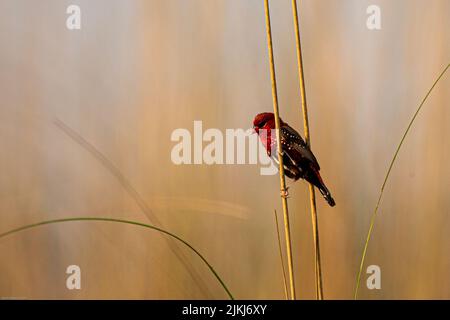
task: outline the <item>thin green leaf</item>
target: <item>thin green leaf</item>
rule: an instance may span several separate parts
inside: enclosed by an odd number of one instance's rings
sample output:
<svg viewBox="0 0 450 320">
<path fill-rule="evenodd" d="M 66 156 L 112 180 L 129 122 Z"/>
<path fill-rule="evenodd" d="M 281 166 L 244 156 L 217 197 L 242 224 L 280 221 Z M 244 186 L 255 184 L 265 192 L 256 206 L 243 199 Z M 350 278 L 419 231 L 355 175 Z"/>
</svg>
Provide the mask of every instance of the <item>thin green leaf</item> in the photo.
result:
<svg viewBox="0 0 450 320">
<path fill-rule="evenodd" d="M 83 221 L 98 221 L 120 223 L 128 224 L 142 227 L 155 230 L 165 234 L 177 240 L 182 243 L 193 251 L 207 266 L 214 275 L 224 289 L 231 300 L 235 300 L 233 296 L 223 281 L 219 276 L 215 270 L 205 258 L 191 245 L 186 241 L 174 234 L 170 232 L 160 228 L 150 225 L 134 221 L 119 219 L 111 218 L 89 217 L 74 217 L 70 218 L 66 218 L 50 220 L 40 222 L 23 226 L 0 234 L 0 239 L 7 236 L 18 232 L 37 227 L 46 225 L 66 222 Z"/>
<path fill-rule="evenodd" d="M 368 246 L 371 236 L 378 211 L 384 191 L 386 185 L 392 169 L 397 157 L 406 137 L 410 130 L 414 122 L 420 111 L 435 87 L 450 67 L 449 63 L 433 84 L 423 99 L 420 104 L 409 123 L 406 130 L 403 135 L 391 161 L 383 183 L 380 192 L 376 206 L 371 217 L 370 224 L 364 247 L 360 263 L 359 271 L 356 280 L 356 284 L 354 294 L 354 299 L 357 299 L 358 292 L 360 285 L 361 277 L 367 251 Z"/>
</svg>

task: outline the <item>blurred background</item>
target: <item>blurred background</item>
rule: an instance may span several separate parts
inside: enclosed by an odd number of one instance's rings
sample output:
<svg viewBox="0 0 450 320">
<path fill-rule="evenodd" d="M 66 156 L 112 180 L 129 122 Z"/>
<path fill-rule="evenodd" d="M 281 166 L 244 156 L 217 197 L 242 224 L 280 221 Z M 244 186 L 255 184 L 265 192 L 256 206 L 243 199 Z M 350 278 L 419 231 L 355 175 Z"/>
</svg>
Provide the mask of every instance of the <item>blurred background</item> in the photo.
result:
<svg viewBox="0 0 450 320">
<path fill-rule="evenodd" d="M 159 224 L 190 242 L 210 261 L 238 299 L 284 299 L 273 209 L 281 213 L 278 176 L 260 176 L 258 165 L 174 165 L 169 157 L 174 144 L 169 137 L 175 128 L 193 129 L 193 120 L 202 120 L 204 129 L 249 128 L 256 113 L 272 110 L 263 0 L 71 0 L 0 0 L 0 226 L 0 232 L 37 221 L 76 216 L 112 217 Z M 450 61 L 450 2 L 446 0 L 339 0 L 299 0 L 299 8 L 313 150 L 320 162 L 322 175 L 338 204 L 332 209 L 319 197 L 318 203 L 325 299 L 352 299 L 359 262 L 371 214 L 392 155 L 414 111 L 440 72 Z M 115 299 L 221 299 L 227 296 L 203 263 L 186 248 L 172 243 L 154 231 L 132 226 L 98 222 L 73 222 L 32 229 L 0 240 L 0 297 L 51 299 Z M 367 290 L 363 276 L 360 298 L 373 299 L 450 299 L 450 196 L 450 143 L 449 75 L 445 76 L 427 101 L 403 147 L 386 188 L 365 263 L 379 265 L 382 273 L 382 290 Z M 303 133 L 301 114 L 291 1 L 270 1 L 281 117 Z M 290 182 L 290 205 L 297 293 L 299 299 L 314 299 L 314 273 L 312 235 L 307 184 Z M 66 9 L 72 3 L 82 7 L 82 30 L 71 31 L 66 28 Z M 366 28 L 367 7 L 373 3 L 381 7 L 382 29 L 373 31 Z M 66 267 L 73 264 L 81 266 L 81 290 L 66 289 Z M 84 145 L 55 124 L 57 118 L 84 139 Z M 105 156 L 110 162 L 101 161 L 87 144 Z"/>
</svg>

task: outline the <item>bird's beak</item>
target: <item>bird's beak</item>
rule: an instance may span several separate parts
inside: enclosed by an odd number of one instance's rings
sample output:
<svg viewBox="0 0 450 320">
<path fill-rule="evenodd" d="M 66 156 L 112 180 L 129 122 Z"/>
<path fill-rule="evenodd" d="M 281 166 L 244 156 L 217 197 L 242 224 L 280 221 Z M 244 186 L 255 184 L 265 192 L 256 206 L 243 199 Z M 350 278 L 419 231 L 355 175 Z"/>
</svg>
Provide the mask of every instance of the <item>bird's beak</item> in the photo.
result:
<svg viewBox="0 0 450 320">
<path fill-rule="evenodd" d="M 258 133 L 257 132 L 257 127 L 255 126 L 253 126 L 253 133 L 252 134 Z"/>
</svg>

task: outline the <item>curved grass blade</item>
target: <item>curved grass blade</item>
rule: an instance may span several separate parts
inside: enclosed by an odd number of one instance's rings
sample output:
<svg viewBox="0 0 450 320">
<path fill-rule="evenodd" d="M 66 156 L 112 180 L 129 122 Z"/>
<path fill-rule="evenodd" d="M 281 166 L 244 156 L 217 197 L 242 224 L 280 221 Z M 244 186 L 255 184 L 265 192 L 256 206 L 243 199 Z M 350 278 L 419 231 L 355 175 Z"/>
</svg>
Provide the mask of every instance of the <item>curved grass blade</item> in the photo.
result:
<svg viewBox="0 0 450 320">
<path fill-rule="evenodd" d="M 120 223 L 128 224 L 142 227 L 155 230 L 165 234 L 187 246 L 190 249 L 204 262 L 216 278 L 224 289 L 231 300 L 235 300 L 233 296 L 223 281 L 214 269 L 202 254 L 186 241 L 174 234 L 161 228 L 146 224 L 134 221 L 119 219 L 111 218 L 89 217 L 74 217 L 70 218 L 66 218 L 50 220 L 40 222 L 23 226 L 0 234 L 0 239 L 7 236 L 18 232 L 37 227 L 52 224 L 68 222 L 81 221 L 98 221 Z"/>
<path fill-rule="evenodd" d="M 360 285 L 361 277 L 367 251 L 368 245 L 370 240 L 374 225 L 375 219 L 377 215 L 379 207 L 384 191 L 386 185 L 392 169 L 397 157 L 406 137 L 410 130 L 414 122 L 420 111 L 435 87 L 450 67 L 450 64 L 448 64 L 435 81 L 423 99 L 420 104 L 409 123 L 406 130 L 403 135 L 391 161 L 383 183 L 380 192 L 376 206 L 372 214 L 369 228 L 364 247 L 360 263 L 359 271 L 358 272 L 354 294 L 354 299 L 357 299 L 358 292 Z"/>
<path fill-rule="evenodd" d="M 131 183 L 113 162 L 94 146 L 77 132 L 62 121 L 58 119 L 55 119 L 54 123 L 61 131 L 87 151 L 105 167 L 117 180 L 124 189 L 135 202 L 141 210 L 147 217 L 152 225 L 160 228 L 164 228 L 162 224 L 155 214 L 147 204 L 143 198 L 133 186 Z M 189 261 L 183 254 L 175 243 L 170 239 L 166 239 L 170 249 L 187 270 L 190 275 L 203 293 L 208 297 L 211 297 L 212 295 L 209 289 L 202 279 L 200 275 Z"/>
</svg>

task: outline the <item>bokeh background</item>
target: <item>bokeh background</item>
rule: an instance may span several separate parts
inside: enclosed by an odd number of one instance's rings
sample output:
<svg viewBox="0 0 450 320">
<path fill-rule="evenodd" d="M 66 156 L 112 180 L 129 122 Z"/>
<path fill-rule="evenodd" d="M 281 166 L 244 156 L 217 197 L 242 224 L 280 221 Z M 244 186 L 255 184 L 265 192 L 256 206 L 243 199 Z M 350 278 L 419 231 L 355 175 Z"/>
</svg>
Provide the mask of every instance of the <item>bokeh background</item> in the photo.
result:
<svg viewBox="0 0 450 320">
<path fill-rule="evenodd" d="M 0 0 L 0 232 L 41 220 L 77 216 L 113 217 L 151 223 L 157 218 L 164 227 L 189 241 L 211 262 L 238 299 L 280 299 L 284 297 L 273 210 L 281 211 L 278 176 L 261 176 L 257 165 L 174 165 L 170 159 L 172 131 L 177 128 L 192 129 L 194 120 L 202 120 L 204 128 L 249 128 L 255 113 L 272 110 L 272 105 L 262 0 L 44 0 Z M 446 0 L 319 0 L 299 1 L 300 16 L 313 149 L 321 164 L 322 173 L 338 204 L 334 209 L 318 198 L 325 299 L 351 299 L 360 257 L 371 214 L 390 160 L 413 112 L 437 76 L 450 61 L 450 2 Z M 97 222 L 76 222 L 32 229 L 0 240 L 0 297 L 38 298 L 211 299 L 227 298 L 223 290 L 199 259 L 182 246 L 176 248 L 193 271 L 189 272 L 171 249 L 173 245 L 158 233 L 136 227 Z M 386 189 L 365 262 L 382 267 L 382 289 L 369 291 L 363 283 L 360 297 L 370 299 L 450 299 L 450 196 L 450 111 L 449 74 L 438 85 L 417 120 L 399 156 Z M 302 132 L 291 1 L 271 0 L 271 9 L 280 106 L 282 118 Z M 290 182 L 290 207 L 298 298 L 314 298 L 313 248 L 307 184 Z M 58 118 L 114 164 L 116 172 L 54 123 Z M 373 3 L 382 7 L 382 30 L 372 32 L 366 28 L 366 8 Z M 66 268 L 73 263 L 82 267 L 82 290 L 66 290 Z M 82 8 L 82 30 L 66 30 L 66 7 L 74 3 Z"/>
</svg>

